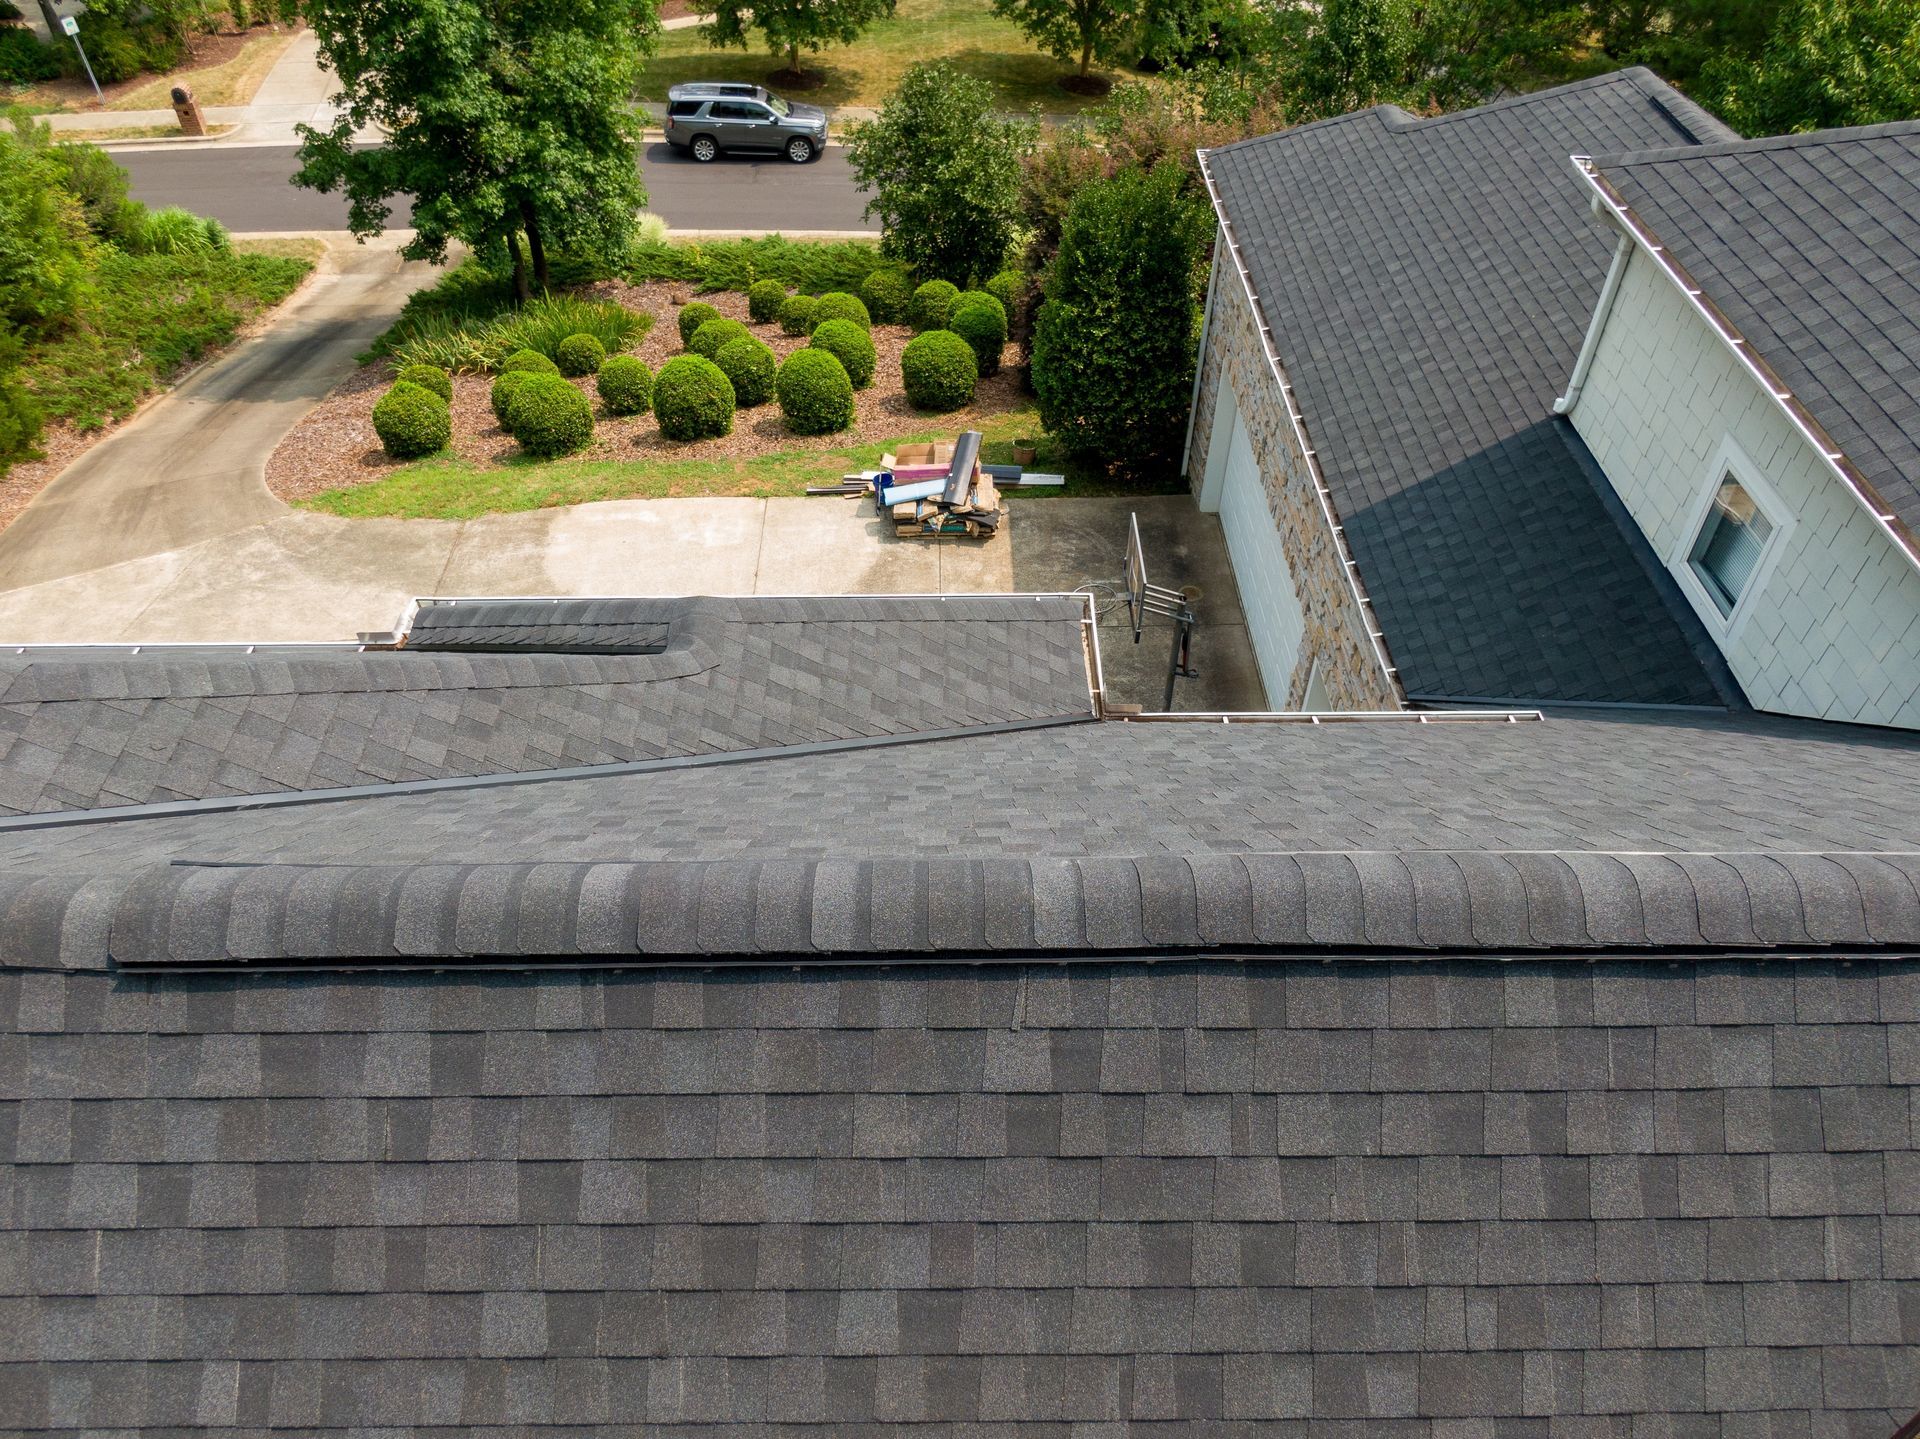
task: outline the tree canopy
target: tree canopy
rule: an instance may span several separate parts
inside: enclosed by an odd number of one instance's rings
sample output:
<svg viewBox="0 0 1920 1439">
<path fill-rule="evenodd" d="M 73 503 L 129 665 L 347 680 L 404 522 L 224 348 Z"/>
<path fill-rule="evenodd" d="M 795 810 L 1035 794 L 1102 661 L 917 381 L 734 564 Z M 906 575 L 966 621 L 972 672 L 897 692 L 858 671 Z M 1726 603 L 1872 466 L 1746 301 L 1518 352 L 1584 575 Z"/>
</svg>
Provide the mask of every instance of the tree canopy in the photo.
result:
<svg viewBox="0 0 1920 1439">
<path fill-rule="evenodd" d="M 1730 56 L 1715 57 L 1702 70 L 1699 88 L 1702 100 L 1744 135 L 1759 135 L 1881 123 L 1920 117 L 1920 7 L 1881 0 L 1792 0 L 1781 10 L 1757 63 Z"/>
<path fill-rule="evenodd" d="M 992 87 L 942 61 L 911 66 L 874 121 L 855 126 L 849 138 L 850 162 L 862 188 L 875 194 L 864 211 L 883 223 L 882 253 L 905 263 L 921 277 L 965 282 L 990 276 L 1003 266 L 1018 231 L 1021 161 L 1033 146 L 1037 128 L 1030 123 L 998 119 L 992 114 Z"/>
<path fill-rule="evenodd" d="M 1076 63 L 1076 75 L 1083 80 L 1089 77 L 1092 61 L 1115 62 L 1133 58 L 1132 52 L 1137 51 L 1143 11 L 1142 0 L 992 0 L 995 12 L 1017 24 L 1044 52 L 1063 62 Z"/>
<path fill-rule="evenodd" d="M 327 132 L 303 125 L 298 184 L 323 191 L 344 190 L 350 200 L 350 228 L 361 237 L 381 233 L 395 194 L 412 195 L 414 237 L 402 250 L 407 257 L 440 261 L 456 238 L 484 253 L 508 252 L 521 298 L 530 289 L 519 236 L 525 234 L 535 279 L 546 285 L 548 248 L 619 254 L 632 238 L 636 213 L 647 200 L 635 160 L 642 125 L 629 104 L 640 66 L 658 34 L 657 0 L 307 0 L 304 12 L 343 91 L 344 110 Z M 384 145 L 356 150 L 354 133 L 376 124 L 389 134 Z"/>
<path fill-rule="evenodd" d="M 1068 212 L 1057 254 L 1047 271 L 1033 336 L 1031 374 L 1043 424 L 1072 454 L 1091 457 L 1123 474 L 1151 474 L 1176 464 L 1196 366 L 1198 290 L 1212 220 L 1206 202 L 1190 190 L 1178 165 L 1162 164 L 1149 173 L 1132 167 L 1083 188 Z"/>
<path fill-rule="evenodd" d="M 830 45 L 852 44 L 875 21 L 893 16 L 896 0 L 713 0 L 713 18 L 704 31 L 712 46 L 749 48 L 751 32 L 758 31 L 771 52 L 785 56 L 788 71 L 799 74 L 801 50 L 817 53 Z"/>
</svg>

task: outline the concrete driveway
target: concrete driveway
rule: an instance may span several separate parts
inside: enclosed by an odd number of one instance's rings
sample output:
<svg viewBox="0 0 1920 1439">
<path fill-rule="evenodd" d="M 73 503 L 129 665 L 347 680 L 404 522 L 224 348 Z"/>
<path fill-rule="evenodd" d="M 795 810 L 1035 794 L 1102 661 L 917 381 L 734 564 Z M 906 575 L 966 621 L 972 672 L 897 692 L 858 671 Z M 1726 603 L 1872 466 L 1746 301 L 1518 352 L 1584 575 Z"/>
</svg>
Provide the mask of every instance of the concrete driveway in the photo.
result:
<svg viewBox="0 0 1920 1439">
<path fill-rule="evenodd" d="M 720 498 L 616 501 L 459 521 L 351 520 L 285 509 L 262 524 L 90 571 L 0 592 L 0 644 L 71 642 L 270 642 L 339 640 L 393 627 L 406 601 L 418 595 L 754 594 L 1004 592 L 1014 588 L 1010 539 L 1005 532 L 990 541 L 901 541 L 862 504 L 836 497 L 773 499 Z"/>
<path fill-rule="evenodd" d="M 362 247 L 343 235 L 332 240 L 315 276 L 268 328 L 197 372 L 67 468 L 0 535 L 0 593 L 188 547 L 278 519 L 288 512 L 265 488 L 264 464 L 286 432 L 354 368 L 354 358 L 387 326 L 409 293 L 436 277 L 433 267 L 400 261 L 397 235 Z"/>
</svg>

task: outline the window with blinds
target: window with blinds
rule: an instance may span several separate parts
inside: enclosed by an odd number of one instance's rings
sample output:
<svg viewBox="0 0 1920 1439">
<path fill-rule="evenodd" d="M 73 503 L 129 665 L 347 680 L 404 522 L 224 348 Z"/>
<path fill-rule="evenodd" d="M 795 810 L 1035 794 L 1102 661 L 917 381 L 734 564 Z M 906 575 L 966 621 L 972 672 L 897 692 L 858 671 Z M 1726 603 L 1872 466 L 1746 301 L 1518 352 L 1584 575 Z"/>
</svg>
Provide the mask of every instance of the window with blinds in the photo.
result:
<svg viewBox="0 0 1920 1439">
<path fill-rule="evenodd" d="M 1723 477 L 1688 558 L 1690 566 L 1723 616 L 1730 616 L 1753 578 L 1774 528 L 1747 490 L 1729 474 Z"/>
</svg>

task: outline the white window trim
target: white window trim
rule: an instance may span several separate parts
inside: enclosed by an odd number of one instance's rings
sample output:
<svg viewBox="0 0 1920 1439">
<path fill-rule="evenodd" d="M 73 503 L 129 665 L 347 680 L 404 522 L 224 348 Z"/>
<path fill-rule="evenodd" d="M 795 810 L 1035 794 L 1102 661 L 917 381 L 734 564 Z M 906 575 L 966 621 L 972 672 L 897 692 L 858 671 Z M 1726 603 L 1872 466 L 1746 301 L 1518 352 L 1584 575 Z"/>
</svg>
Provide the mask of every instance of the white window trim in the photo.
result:
<svg viewBox="0 0 1920 1439">
<path fill-rule="evenodd" d="M 1795 526 L 1797 519 L 1770 481 L 1731 435 L 1725 436 L 1699 487 L 1668 563 L 1688 599 L 1710 631 L 1726 645 L 1735 644 L 1755 608 Z M 1724 614 L 1692 568 L 1691 554 L 1724 478 L 1730 476 L 1746 490 L 1773 528 L 1751 578 L 1730 613 Z"/>
</svg>

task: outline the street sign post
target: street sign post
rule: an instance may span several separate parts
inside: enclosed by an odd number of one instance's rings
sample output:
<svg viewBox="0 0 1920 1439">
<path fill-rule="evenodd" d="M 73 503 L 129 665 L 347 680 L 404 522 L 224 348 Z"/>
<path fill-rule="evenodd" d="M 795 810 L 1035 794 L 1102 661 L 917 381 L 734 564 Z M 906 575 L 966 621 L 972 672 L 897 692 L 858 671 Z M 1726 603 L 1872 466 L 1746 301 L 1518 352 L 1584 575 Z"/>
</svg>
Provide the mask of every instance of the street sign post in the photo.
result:
<svg viewBox="0 0 1920 1439">
<path fill-rule="evenodd" d="M 61 30 L 72 39 L 80 56 L 89 81 L 95 91 L 97 103 L 104 106 L 104 99 L 100 86 L 91 69 L 90 63 L 79 35 L 79 29 L 77 17 L 69 15 L 61 18 Z"/>
</svg>

